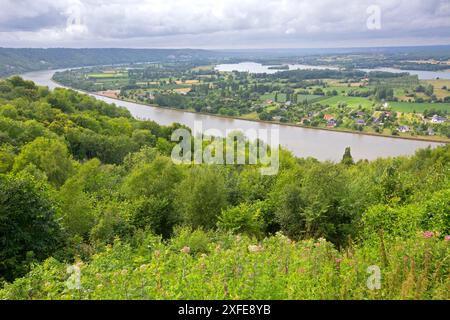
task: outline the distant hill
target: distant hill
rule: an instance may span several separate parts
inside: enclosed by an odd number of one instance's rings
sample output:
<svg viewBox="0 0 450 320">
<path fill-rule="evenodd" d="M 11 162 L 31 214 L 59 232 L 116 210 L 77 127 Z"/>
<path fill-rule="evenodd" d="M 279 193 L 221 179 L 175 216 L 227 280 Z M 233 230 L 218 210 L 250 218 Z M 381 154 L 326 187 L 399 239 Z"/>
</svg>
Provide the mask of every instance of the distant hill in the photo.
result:
<svg viewBox="0 0 450 320">
<path fill-rule="evenodd" d="M 0 77 L 32 71 L 47 69 L 52 69 L 74 67 L 112 64 L 131 63 L 158 61 L 169 61 L 174 59 L 181 60 L 185 59 L 188 60 L 209 58 L 215 55 L 212 51 L 191 49 L 133 49 L 111 48 L 70 49 L 66 48 L 51 48 L 47 49 L 33 48 L 0 48 Z"/>
<path fill-rule="evenodd" d="M 175 60 L 187 60 L 192 61 L 209 59 L 216 62 L 220 60 L 221 62 L 258 61 L 265 63 L 271 63 L 267 59 L 273 59 L 319 55 L 339 54 L 382 54 L 390 57 L 391 61 L 410 59 L 428 59 L 432 58 L 445 60 L 450 59 L 450 45 L 440 46 L 391 47 L 343 48 L 322 48 L 266 49 L 241 49 L 219 50 L 184 49 L 139 49 L 117 48 L 85 48 L 81 49 L 55 48 L 42 49 L 38 48 L 0 48 L 0 77 L 38 70 L 114 64 L 148 62 L 156 61 L 161 62 Z"/>
</svg>

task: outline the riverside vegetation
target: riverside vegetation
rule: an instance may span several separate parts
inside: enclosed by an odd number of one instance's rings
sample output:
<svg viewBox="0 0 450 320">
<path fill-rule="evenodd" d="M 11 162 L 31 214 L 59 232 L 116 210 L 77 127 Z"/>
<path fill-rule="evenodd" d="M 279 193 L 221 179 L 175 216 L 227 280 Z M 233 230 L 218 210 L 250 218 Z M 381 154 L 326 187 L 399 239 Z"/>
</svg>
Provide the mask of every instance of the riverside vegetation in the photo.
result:
<svg viewBox="0 0 450 320">
<path fill-rule="evenodd" d="M 450 299 L 450 146 L 419 150 L 414 156 L 353 162 L 350 149 L 346 149 L 341 163 L 321 162 L 311 158 L 296 158 L 285 150 L 280 150 L 280 170 L 278 175 L 262 176 L 256 165 L 174 165 L 169 157 L 172 149 L 171 133 L 181 125 L 164 126 L 132 118 L 128 111 L 67 89 L 48 90 L 16 76 L 0 82 L 0 299 L 436 299 Z M 372 288 L 369 283 L 373 266 L 381 271 L 380 288 Z"/>
</svg>

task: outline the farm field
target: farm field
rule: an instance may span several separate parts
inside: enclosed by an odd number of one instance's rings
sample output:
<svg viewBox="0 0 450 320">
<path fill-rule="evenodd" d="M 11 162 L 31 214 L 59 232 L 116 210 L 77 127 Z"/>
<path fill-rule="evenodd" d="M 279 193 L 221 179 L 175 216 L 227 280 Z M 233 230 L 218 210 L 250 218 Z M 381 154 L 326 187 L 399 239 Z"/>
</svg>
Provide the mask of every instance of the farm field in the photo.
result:
<svg viewBox="0 0 450 320">
<path fill-rule="evenodd" d="M 334 96 L 321 100 L 320 103 L 322 104 L 332 106 L 337 106 L 340 104 L 344 103 L 352 107 L 356 107 L 356 108 L 360 106 L 363 107 L 372 107 L 374 103 L 375 102 L 368 100 L 370 99 L 360 97 L 338 96 Z"/>
<path fill-rule="evenodd" d="M 437 98 L 442 99 L 448 96 L 450 96 L 450 79 L 440 79 L 436 80 L 426 80 L 425 82 L 432 85 L 434 88 L 434 92 L 437 97 Z M 443 89 L 446 87 L 448 89 Z"/>
<path fill-rule="evenodd" d="M 425 111 L 426 110 L 431 110 L 431 109 L 450 112 L 450 103 L 420 103 L 400 102 L 388 102 L 389 106 L 391 107 L 393 111 L 402 112 L 414 112 L 421 113 Z"/>
<path fill-rule="evenodd" d="M 306 101 L 312 103 L 320 101 L 322 101 L 327 98 L 324 96 L 318 95 L 314 95 L 298 94 L 297 97 L 297 101 L 301 103 Z"/>
<path fill-rule="evenodd" d="M 95 74 L 88 74 L 87 77 L 89 78 L 96 79 L 100 79 L 117 78 L 127 78 L 128 76 L 128 74 L 124 73 L 97 73 Z"/>
</svg>

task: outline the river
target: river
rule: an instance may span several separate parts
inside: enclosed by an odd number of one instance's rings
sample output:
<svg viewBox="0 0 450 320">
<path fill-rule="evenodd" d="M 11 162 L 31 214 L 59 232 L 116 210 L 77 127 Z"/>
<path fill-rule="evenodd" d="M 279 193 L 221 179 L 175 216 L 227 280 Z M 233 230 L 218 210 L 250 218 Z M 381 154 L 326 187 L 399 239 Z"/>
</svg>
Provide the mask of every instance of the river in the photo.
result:
<svg viewBox="0 0 450 320">
<path fill-rule="evenodd" d="M 313 157 L 323 161 L 326 160 L 337 161 L 341 159 L 346 147 L 351 147 L 351 152 L 355 160 L 364 159 L 372 160 L 381 157 L 387 157 L 413 154 L 417 149 L 439 145 L 439 143 L 384 137 L 329 131 L 266 123 L 219 117 L 212 115 L 206 115 L 142 105 L 91 94 L 100 100 L 127 108 L 134 117 L 141 119 L 150 119 L 162 125 L 166 125 L 176 122 L 186 125 L 192 128 L 195 121 L 201 121 L 204 129 L 215 128 L 224 133 L 228 130 L 267 129 L 278 129 L 280 144 L 300 157 Z M 34 81 L 38 85 L 47 86 L 51 89 L 61 86 L 50 80 L 56 70 L 43 70 L 22 75 L 25 79 Z"/>
<path fill-rule="evenodd" d="M 273 74 L 282 70 L 271 69 L 269 65 L 263 65 L 259 63 L 251 62 L 240 62 L 242 63 L 228 64 L 219 64 L 214 68 L 219 71 L 229 72 L 234 71 L 254 73 L 262 73 Z M 395 73 L 408 73 L 412 75 L 417 75 L 420 80 L 430 80 L 438 78 L 443 79 L 450 79 L 450 71 L 431 71 L 409 70 L 404 70 L 393 68 L 375 68 L 373 69 L 358 69 L 366 72 L 375 71 L 379 71 Z M 302 70 L 311 69 L 322 70 L 326 69 L 337 70 L 339 69 L 337 67 L 325 66 L 320 66 L 297 64 L 286 64 L 289 68 L 289 70 Z"/>
</svg>

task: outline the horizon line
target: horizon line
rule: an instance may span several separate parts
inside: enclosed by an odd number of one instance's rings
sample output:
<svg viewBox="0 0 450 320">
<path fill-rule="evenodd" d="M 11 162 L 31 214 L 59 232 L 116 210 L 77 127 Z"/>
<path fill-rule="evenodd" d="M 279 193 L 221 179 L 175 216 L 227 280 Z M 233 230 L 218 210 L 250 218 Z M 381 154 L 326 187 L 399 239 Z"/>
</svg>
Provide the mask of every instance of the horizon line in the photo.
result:
<svg viewBox="0 0 450 320">
<path fill-rule="evenodd" d="M 218 48 L 196 47 L 117 47 L 113 46 L 109 47 L 66 47 L 62 46 L 48 47 L 8 47 L 0 46 L 0 49 L 41 49 L 45 50 L 50 49 L 70 49 L 74 50 L 91 49 L 118 49 L 141 50 L 195 50 L 216 51 L 249 50 L 321 50 L 344 49 L 375 49 L 398 48 L 415 48 L 422 47 L 426 48 L 433 47 L 450 47 L 450 43 L 448 44 L 435 44 L 413 45 L 402 45 L 394 46 L 390 45 L 370 46 L 347 46 L 325 47 L 254 47 Z"/>
</svg>

